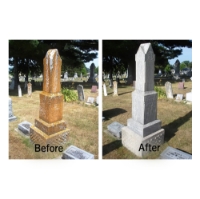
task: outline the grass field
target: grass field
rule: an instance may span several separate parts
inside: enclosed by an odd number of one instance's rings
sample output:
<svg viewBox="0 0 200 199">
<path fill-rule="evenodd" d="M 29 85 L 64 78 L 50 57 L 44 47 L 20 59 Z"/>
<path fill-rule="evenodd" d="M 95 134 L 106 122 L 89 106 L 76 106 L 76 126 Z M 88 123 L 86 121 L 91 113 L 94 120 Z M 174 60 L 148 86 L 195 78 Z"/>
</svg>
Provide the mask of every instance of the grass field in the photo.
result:
<svg viewBox="0 0 200 199">
<path fill-rule="evenodd" d="M 31 143 L 30 139 L 24 136 L 17 132 L 18 124 L 26 120 L 27 121 L 33 124 L 35 120 L 39 115 L 39 110 L 40 104 L 39 99 L 39 95 L 42 90 L 42 88 L 39 83 L 33 88 L 32 97 L 27 97 L 27 91 L 22 90 L 23 96 L 20 98 L 18 95 L 17 91 L 10 91 L 9 95 L 12 100 L 13 115 L 17 117 L 17 120 L 9 122 L 9 159 L 49 159 L 61 157 L 62 153 L 52 153 L 35 152 L 33 143 Z M 64 151 L 69 145 L 74 145 L 90 153 L 94 154 L 96 160 L 98 157 L 98 107 L 91 105 L 92 106 L 87 105 L 83 102 L 78 101 L 76 102 L 72 102 L 70 103 L 64 102 L 63 114 L 63 118 L 67 125 L 70 130 L 68 137 L 67 143 L 64 147 Z M 84 86 L 85 99 L 87 100 L 88 96 L 97 98 L 98 93 L 91 93 L 91 85 L 80 83 Z M 61 83 L 63 86 L 72 88 L 76 93 L 77 82 L 71 83 L 72 82 Z M 21 88 L 24 88 L 23 83 L 21 83 Z"/>
<path fill-rule="evenodd" d="M 184 101 L 180 102 L 176 102 L 172 99 L 163 99 L 159 99 L 157 102 L 157 118 L 162 121 L 162 126 L 165 130 L 165 140 L 159 151 L 150 153 L 145 159 L 154 159 L 158 158 L 161 152 L 168 146 L 170 146 L 182 150 L 192 154 L 192 105 L 186 104 Z M 103 116 L 105 117 L 105 121 L 103 121 L 103 159 L 141 159 L 136 156 L 127 149 L 122 146 L 121 140 L 114 137 L 109 133 L 107 131 L 107 126 L 113 122 L 116 121 L 126 126 L 127 124 L 127 119 L 132 118 L 132 102 L 131 95 L 134 90 L 131 85 L 127 85 L 122 82 L 118 87 L 118 96 L 112 97 L 113 89 L 108 87 L 108 82 L 106 82 L 108 95 L 103 97 Z M 175 97 L 176 94 L 184 94 L 184 99 L 187 92 L 191 92 L 192 84 L 191 80 L 186 79 L 185 85 L 185 89 L 178 89 L 178 82 L 173 81 L 169 80 L 172 82 L 173 93 Z M 165 90 L 164 83 L 168 80 L 158 80 L 154 83 Z"/>
</svg>

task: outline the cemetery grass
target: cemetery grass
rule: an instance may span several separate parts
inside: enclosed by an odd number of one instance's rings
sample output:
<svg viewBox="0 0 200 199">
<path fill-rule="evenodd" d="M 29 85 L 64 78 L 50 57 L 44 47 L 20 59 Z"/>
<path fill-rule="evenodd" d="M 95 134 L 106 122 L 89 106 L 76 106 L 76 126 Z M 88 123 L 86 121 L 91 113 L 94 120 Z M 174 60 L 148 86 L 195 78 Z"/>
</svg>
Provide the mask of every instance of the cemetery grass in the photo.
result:
<svg viewBox="0 0 200 199">
<path fill-rule="evenodd" d="M 39 118 L 39 108 L 40 104 L 39 97 L 41 90 L 33 90 L 32 97 L 27 97 L 27 94 L 23 94 L 22 98 L 17 97 L 17 91 L 10 91 L 10 95 L 12 102 L 13 113 L 17 118 L 17 119 L 9 123 L 9 159 L 60 159 L 62 155 L 62 152 L 58 152 L 54 153 L 50 152 L 35 152 L 34 145 L 30 140 L 30 138 L 24 136 L 19 132 L 18 128 L 18 124 L 26 120 L 34 125 L 35 118 Z M 63 109 L 63 119 L 66 123 L 68 129 L 70 129 L 68 136 L 67 141 L 63 148 L 64 150 L 71 145 L 74 145 L 90 153 L 94 154 L 95 159 L 98 159 L 98 108 L 95 106 L 89 106 L 84 104 L 84 102 L 80 102 L 76 101 L 70 103 L 64 102 Z M 90 93 L 91 87 L 90 88 L 84 89 L 86 100 L 88 96 L 97 98 L 98 93 Z M 73 90 L 77 93 L 76 89 Z"/>
<path fill-rule="evenodd" d="M 157 118 L 162 121 L 162 126 L 165 130 L 165 137 L 164 144 L 161 146 L 159 151 L 148 153 L 150 154 L 142 159 L 157 159 L 162 152 L 168 146 L 170 146 L 192 154 L 192 105 L 187 104 L 183 101 L 184 102 L 176 102 L 171 99 L 164 98 L 162 99 L 158 99 L 157 104 Z M 127 85 L 122 82 L 118 87 L 118 96 L 112 97 L 113 89 L 108 87 L 108 82 L 106 82 L 108 96 L 103 96 L 103 115 L 105 118 L 102 129 L 103 131 L 103 159 L 141 159 L 132 153 L 122 145 L 121 139 L 118 139 L 112 135 L 107 131 L 107 126 L 113 122 L 116 121 L 126 126 L 127 124 L 127 119 L 132 118 L 132 91 L 134 91 L 132 85 Z M 191 91 L 192 86 L 192 82 L 189 80 L 185 82 L 185 90 L 178 89 L 178 82 L 172 83 L 173 91 L 173 95 L 180 94 L 184 94 L 184 100 L 186 96 L 186 93 Z M 154 83 L 160 87 L 160 88 L 164 89 L 164 82 L 158 84 Z"/>
</svg>

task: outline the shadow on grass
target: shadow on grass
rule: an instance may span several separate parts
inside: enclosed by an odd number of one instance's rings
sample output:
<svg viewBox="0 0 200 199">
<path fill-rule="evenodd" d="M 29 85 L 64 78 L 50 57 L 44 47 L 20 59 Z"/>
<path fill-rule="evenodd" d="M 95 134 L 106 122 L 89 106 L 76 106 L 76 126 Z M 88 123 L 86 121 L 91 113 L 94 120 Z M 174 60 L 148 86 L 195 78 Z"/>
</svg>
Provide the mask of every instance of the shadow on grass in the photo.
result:
<svg viewBox="0 0 200 199">
<path fill-rule="evenodd" d="M 118 140 L 114 141 L 110 143 L 103 146 L 103 156 L 113 151 L 114 150 L 115 150 L 121 147 L 122 145 L 122 141 L 121 140 Z"/>
<path fill-rule="evenodd" d="M 134 91 L 128 91 L 130 92 L 126 92 L 118 94 L 119 95 L 123 95 L 128 93 L 132 93 Z"/>
<path fill-rule="evenodd" d="M 103 116 L 108 119 L 109 118 L 115 117 L 115 116 L 128 112 L 126 110 L 119 108 L 113 108 L 115 109 L 111 109 L 103 111 Z"/>
<path fill-rule="evenodd" d="M 191 111 L 189 112 L 185 115 L 186 116 L 181 117 L 166 125 L 161 128 L 164 128 L 165 130 L 165 141 L 167 141 L 168 142 L 171 138 L 175 136 L 175 135 L 178 130 L 178 128 L 188 121 L 192 116 L 192 111 Z"/>
</svg>

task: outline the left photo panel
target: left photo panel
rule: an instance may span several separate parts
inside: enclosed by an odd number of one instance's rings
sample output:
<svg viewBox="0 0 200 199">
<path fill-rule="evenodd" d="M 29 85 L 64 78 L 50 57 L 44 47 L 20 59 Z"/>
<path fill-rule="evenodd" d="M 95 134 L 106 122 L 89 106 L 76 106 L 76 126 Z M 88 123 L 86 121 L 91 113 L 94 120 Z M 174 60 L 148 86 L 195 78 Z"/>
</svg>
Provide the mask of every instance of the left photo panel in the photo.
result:
<svg viewBox="0 0 200 199">
<path fill-rule="evenodd" d="M 98 52 L 99 40 L 8 40 L 9 90 L 8 96 L 9 116 L 9 155 L 9 159 L 58 159 L 62 160 L 73 159 L 98 159 L 98 132 L 99 78 L 98 73 L 99 69 Z"/>
</svg>

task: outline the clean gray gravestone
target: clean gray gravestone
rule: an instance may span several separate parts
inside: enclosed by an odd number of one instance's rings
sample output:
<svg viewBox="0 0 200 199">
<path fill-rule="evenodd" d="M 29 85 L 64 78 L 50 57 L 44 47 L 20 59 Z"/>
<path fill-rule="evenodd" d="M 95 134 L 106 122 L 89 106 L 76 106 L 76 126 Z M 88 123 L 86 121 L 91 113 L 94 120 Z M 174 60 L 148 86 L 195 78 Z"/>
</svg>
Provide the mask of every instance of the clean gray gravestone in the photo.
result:
<svg viewBox="0 0 200 199">
<path fill-rule="evenodd" d="M 113 96 L 118 96 L 117 89 L 117 82 L 115 80 L 113 83 Z"/>
<path fill-rule="evenodd" d="M 106 85 L 104 82 L 103 84 L 104 96 L 107 96 L 107 92 Z"/>
<path fill-rule="evenodd" d="M 186 93 L 186 101 L 188 101 L 192 102 L 192 92 L 188 92 L 190 93 Z"/>
<path fill-rule="evenodd" d="M 19 125 L 18 123 L 18 129 L 25 135 L 29 136 L 30 134 L 30 126 L 33 125 L 29 122 L 25 121 L 23 123 L 22 121 Z"/>
<path fill-rule="evenodd" d="M 22 91 L 20 85 L 18 85 L 18 97 L 22 97 Z"/>
<path fill-rule="evenodd" d="M 172 86 L 170 82 L 166 82 L 165 85 L 165 87 L 167 98 L 173 99 L 173 95 Z"/>
<path fill-rule="evenodd" d="M 183 94 L 177 94 L 176 99 L 178 101 L 182 101 L 183 99 Z"/>
<path fill-rule="evenodd" d="M 30 83 L 28 83 L 27 86 L 28 97 L 31 97 L 32 95 L 32 84 Z"/>
<path fill-rule="evenodd" d="M 79 148 L 73 145 L 72 145 L 66 149 L 63 153 L 62 159 L 94 159 L 94 155 Z"/>
<path fill-rule="evenodd" d="M 14 90 L 15 82 L 13 77 L 12 80 L 12 81 L 9 88 L 10 90 Z"/>
<path fill-rule="evenodd" d="M 15 120 L 16 118 L 17 117 L 13 115 L 12 106 L 12 101 L 10 97 L 8 101 L 9 101 L 9 121 Z"/>
<path fill-rule="evenodd" d="M 85 97 L 84 95 L 83 86 L 82 85 L 78 85 L 77 88 L 78 96 L 78 100 L 83 101 L 84 101 Z"/>
<path fill-rule="evenodd" d="M 148 154 L 151 150 L 141 150 L 140 146 L 148 144 L 152 146 L 160 146 L 164 141 L 164 129 L 161 129 L 161 121 L 157 119 L 157 92 L 154 91 L 154 70 L 155 56 L 152 48 L 151 43 L 144 43 L 146 44 L 141 44 L 135 56 L 136 66 L 136 82 L 135 91 L 132 92 L 132 118 L 127 120 L 127 126 L 122 128 L 122 143 L 124 147 L 125 147 L 139 157 L 143 157 Z"/>
<path fill-rule="evenodd" d="M 124 125 L 123 125 L 118 122 L 115 122 L 111 123 L 111 124 L 107 126 L 108 131 L 113 135 L 118 138 L 121 138 L 121 130 L 123 126 L 124 128 Z"/>
<path fill-rule="evenodd" d="M 192 159 L 192 155 L 191 155 L 180 150 L 176 149 L 172 147 L 170 147 L 168 146 L 160 155 L 160 159 Z"/>
<path fill-rule="evenodd" d="M 95 78 L 95 72 L 94 74 L 95 66 L 93 62 L 90 67 L 90 76 L 87 82 L 96 83 L 97 82 Z"/>
<path fill-rule="evenodd" d="M 93 85 L 91 89 L 92 94 L 93 93 L 96 93 L 97 91 L 97 86 L 95 85 Z"/>
</svg>

